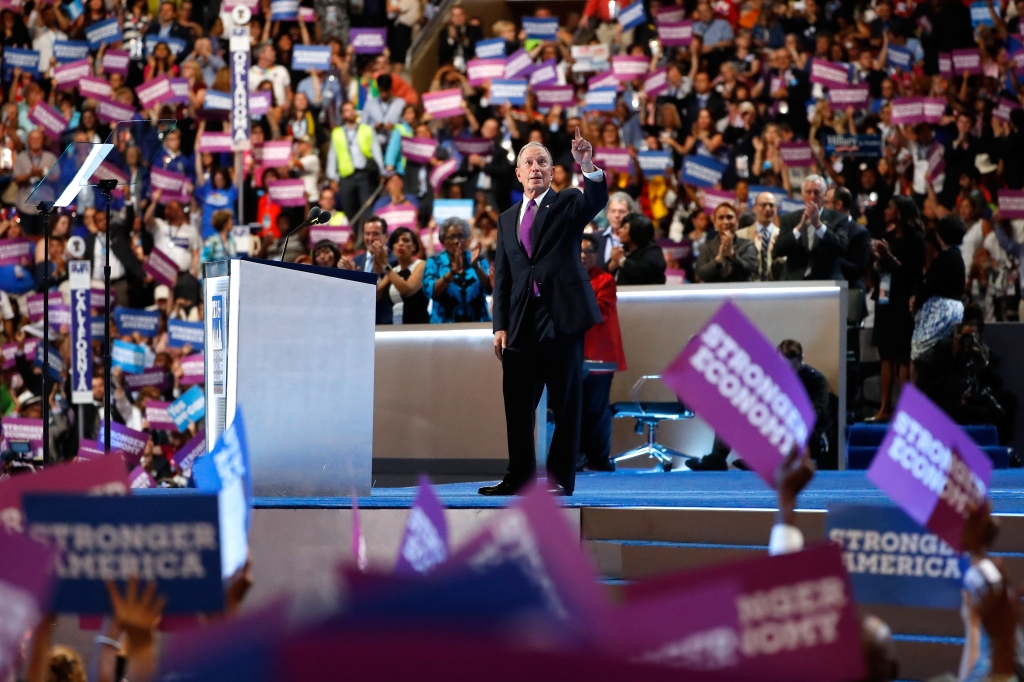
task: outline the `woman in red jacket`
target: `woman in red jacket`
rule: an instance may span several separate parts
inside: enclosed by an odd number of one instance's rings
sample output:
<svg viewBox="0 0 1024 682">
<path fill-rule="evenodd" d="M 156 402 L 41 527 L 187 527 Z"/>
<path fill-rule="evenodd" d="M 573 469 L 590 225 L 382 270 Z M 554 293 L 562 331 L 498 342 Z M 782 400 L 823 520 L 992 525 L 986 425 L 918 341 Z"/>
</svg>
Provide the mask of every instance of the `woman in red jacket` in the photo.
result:
<svg viewBox="0 0 1024 682">
<path fill-rule="evenodd" d="M 615 278 L 597 265 L 599 244 L 598 240 L 594 235 L 584 234 L 582 245 L 582 262 L 589 274 L 603 320 L 585 334 L 584 361 L 602 363 L 604 367 L 590 369 L 583 381 L 583 408 L 581 428 L 580 454 L 577 460 L 578 469 L 585 468 L 598 471 L 614 471 L 615 467 L 610 458 L 612 418 L 609 400 L 610 390 L 615 371 L 626 370 L 626 365 L 617 313 L 617 292 Z"/>
</svg>

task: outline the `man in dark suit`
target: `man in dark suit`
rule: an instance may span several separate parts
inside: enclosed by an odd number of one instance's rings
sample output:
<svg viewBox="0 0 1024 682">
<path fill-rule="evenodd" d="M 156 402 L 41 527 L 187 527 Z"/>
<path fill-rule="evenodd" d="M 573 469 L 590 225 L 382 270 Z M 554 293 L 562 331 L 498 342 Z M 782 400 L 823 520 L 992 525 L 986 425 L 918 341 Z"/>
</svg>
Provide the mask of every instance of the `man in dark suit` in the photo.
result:
<svg viewBox="0 0 1024 682">
<path fill-rule="evenodd" d="M 717 206 L 713 215 L 713 221 L 717 235 L 706 242 L 702 248 L 695 269 L 695 274 L 698 281 L 704 283 L 739 282 L 751 281 L 758 268 L 757 251 L 754 242 L 748 239 L 737 237 L 738 220 L 735 208 L 728 201 Z"/>
<path fill-rule="evenodd" d="M 824 206 L 840 215 L 831 228 L 846 237 L 847 249 L 838 259 L 843 278 L 847 280 L 851 289 L 858 289 L 867 292 L 865 277 L 871 258 L 871 236 L 867 228 L 855 221 L 850 214 L 853 204 L 852 193 L 844 187 L 831 188 L 826 192 Z"/>
<path fill-rule="evenodd" d="M 146 36 L 152 36 L 178 39 L 185 43 L 176 56 L 184 57 L 193 51 L 194 37 L 192 30 L 178 23 L 178 11 L 175 3 L 165 1 L 160 4 L 157 19 L 149 24 L 146 31 Z"/>
<path fill-rule="evenodd" d="M 387 233 L 388 227 L 385 219 L 378 216 L 372 216 L 363 222 L 363 242 L 366 250 L 352 259 L 352 269 L 362 272 L 372 272 L 378 275 L 378 280 L 383 279 L 387 270 L 397 265 L 397 260 L 387 247 Z M 393 324 L 393 305 L 391 299 L 385 296 L 377 297 L 376 314 L 376 324 Z"/>
<path fill-rule="evenodd" d="M 615 248 L 621 246 L 618 240 L 618 232 L 625 216 L 638 210 L 634 199 L 624 192 L 616 192 L 610 195 L 605 211 L 608 222 L 608 226 L 604 230 L 593 233 L 597 246 L 597 263 L 599 267 L 607 271 L 612 252 Z"/>
<path fill-rule="evenodd" d="M 135 212 L 129 204 L 122 220 L 112 220 L 113 224 L 108 229 L 105 212 L 96 212 L 94 219 L 94 225 L 97 231 L 86 235 L 84 259 L 93 264 L 92 271 L 102 277 L 106 245 L 108 238 L 110 245 L 111 277 L 111 291 L 114 295 L 117 305 L 129 306 L 129 291 L 142 288 L 147 275 L 141 262 L 134 252 L 129 232 L 135 219 Z"/>
<path fill-rule="evenodd" d="M 727 106 L 720 94 L 712 89 L 711 80 L 706 72 L 699 72 L 694 77 L 693 91 L 683 99 L 682 103 L 684 123 L 683 133 L 689 135 L 700 111 L 704 108 L 708 110 L 715 123 L 728 114 Z"/>
<path fill-rule="evenodd" d="M 835 230 L 831 226 L 842 218 L 841 214 L 824 207 L 825 181 L 820 175 L 810 175 L 805 179 L 801 190 L 805 208 L 782 216 L 780 223 L 780 233 L 772 253 L 773 259 L 787 258 L 782 280 L 845 280 L 840 265 L 840 258 L 846 254 L 847 242 L 845 231 Z"/>
<path fill-rule="evenodd" d="M 548 389 L 548 406 L 555 414 L 555 428 L 547 460 L 548 484 L 556 494 L 571 495 L 574 488 L 582 405 L 582 371 L 585 331 L 603 320 L 589 277 L 580 260 L 583 229 L 605 206 L 609 195 L 603 172 L 594 165 L 592 144 L 581 138 L 577 127 L 571 153 L 585 175 L 584 192 L 571 188 L 557 193 L 550 189 L 553 170 L 552 156 L 543 145 L 531 142 L 524 146 L 517 159 L 516 174 L 524 189 L 523 199 L 499 217 L 492 310 L 495 352 L 503 366 L 503 388 L 509 456 L 509 471 L 499 484 L 480 488 L 481 495 L 514 495 L 534 474 L 537 466 L 534 439 L 535 411 L 545 384 Z"/>
<path fill-rule="evenodd" d="M 508 159 L 507 152 L 501 145 L 500 128 L 497 119 L 489 118 L 481 125 L 480 132 L 481 138 L 492 141 L 492 152 L 486 155 L 468 154 L 467 164 L 470 172 L 469 187 L 484 188 L 487 200 L 499 213 L 507 210 L 511 204 L 511 164 Z"/>
</svg>

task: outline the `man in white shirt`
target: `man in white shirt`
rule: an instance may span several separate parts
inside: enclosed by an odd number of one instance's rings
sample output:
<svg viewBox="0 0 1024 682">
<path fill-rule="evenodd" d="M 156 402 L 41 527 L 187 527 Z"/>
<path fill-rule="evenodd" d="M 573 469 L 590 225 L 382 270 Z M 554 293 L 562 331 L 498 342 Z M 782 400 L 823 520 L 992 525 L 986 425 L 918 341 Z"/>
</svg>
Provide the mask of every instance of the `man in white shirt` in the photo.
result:
<svg viewBox="0 0 1024 682">
<path fill-rule="evenodd" d="M 276 64 L 276 51 L 272 43 L 265 42 L 258 47 L 256 63 L 251 66 L 248 78 L 250 92 L 255 92 L 263 81 L 267 80 L 271 82 L 273 86 L 275 104 L 279 106 L 283 105 L 291 100 L 292 93 L 290 75 L 288 70 L 283 66 Z"/>
<path fill-rule="evenodd" d="M 155 218 L 155 210 L 162 193 L 161 189 L 153 192 L 153 200 L 147 208 L 144 218 L 144 225 L 153 236 L 154 247 L 166 254 L 178 265 L 179 273 L 189 273 L 194 277 L 198 277 L 200 256 L 202 242 L 199 234 L 193 225 L 187 220 L 180 204 L 176 201 L 168 202 L 164 209 L 164 218 Z"/>
<path fill-rule="evenodd" d="M 39 72 L 46 75 L 52 74 L 51 59 L 53 55 L 53 47 L 55 42 L 68 40 L 67 34 L 58 29 L 57 14 L 52 5 L 45 5 L 38 12 L 39 23 L 35 28 L 33 35 L 32 49 L 39 52 Z"/>
<path fill-rule="evenodd" d="M 293 156 L 289 163 L 289 168 L 303 180 L 305 193 L 309 202 L 314 203 L 319 199 L 318 182 L 321 169 L 320 157 L 314 150 L 313 140 L 307 135 L 297 139 Z M 331 211 L 335 209 L 330 207 Z"/>
</svg>

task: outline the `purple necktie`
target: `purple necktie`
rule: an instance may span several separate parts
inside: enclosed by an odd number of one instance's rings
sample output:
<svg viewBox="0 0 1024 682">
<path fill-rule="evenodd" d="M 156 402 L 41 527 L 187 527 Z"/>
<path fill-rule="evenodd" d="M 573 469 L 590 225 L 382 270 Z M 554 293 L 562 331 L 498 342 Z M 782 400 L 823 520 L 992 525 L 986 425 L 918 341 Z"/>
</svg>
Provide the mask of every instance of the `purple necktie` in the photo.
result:
<svg viewBox="0 0 1024 682">
<path fill-rule="evenodd" d="M 520 240 L 528 256 L 532 258 L 532 247 L 531 236 L 532 228 L 535 212 L 535 204 L 534 200 L 529 200 L 521 221 L 520 230 Z"/>
</svg>

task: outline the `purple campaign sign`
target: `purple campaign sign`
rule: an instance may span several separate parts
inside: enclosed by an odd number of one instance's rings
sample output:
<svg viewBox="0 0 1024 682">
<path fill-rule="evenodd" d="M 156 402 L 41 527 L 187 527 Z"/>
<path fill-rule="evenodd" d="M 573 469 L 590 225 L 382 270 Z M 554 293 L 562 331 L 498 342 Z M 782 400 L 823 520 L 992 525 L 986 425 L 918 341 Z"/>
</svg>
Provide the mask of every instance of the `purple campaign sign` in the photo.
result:
<svg viewBox="0 0 1024 682">
<path fill-rule="evenodd" d="M 789 167 L 802 167 L 814 165 L 815 161 L 810 144 L 806 142 L 791 142 L 787 143 L 781 143 L 779 149 L 782 159 Z"/>
<path fill-rule="evenodd" d="M 963 74 L 977 75 L 982 73 L 980 53 L 976 48 L 953 50 L 951 54 L 952 68 L 953 72 L 958 75 Z"/>
<path fill-rule="evenodd" d="M 709 679 L 784 680 L 788 682 L 840 682 L 863 678 L 864 664 L 855 600 L 842 560 L 842 550 L 836 545 L 822 544 L 791 554 L 768 556 L 671 574 L 625 587 L 625 605 L 610 612 L 599 641 L 605 646 L 634 660 L 700 672 L 700 679 Z"/>
<path fill-rule="evenodd" d="M 27 238 L 18 238 L 4 239 L 0 240 L 0 266 L 19 265 L 26 265 L 31 262 L 33 247 L 32 242 Z"/>
<path fill-rule="evenodd" d="M 699 334 L 690 341 L 679 356 L 663 373 L 663 382 L 676 393 L 680 400 L 692 409 L 718 433 L 769 485 L 773 485 L 775 468 L 794 447 L 802 450 L 816 421 L 814 409 L 799 378 L 792 367 L 733 303 L 727 301 L 712 317 Z"/>
<path fill-rule="evenodd" d="M 387 42 L 387 28 L 364 28 L 364 29 L 352 28 L 350 31 L 350 43 L 356 54 L 381 54 L 386 46 Z"/>
<path fill-rule="evenodd" d="M 4 417 L 0 422 L 2 425 L 2 431 L 4 439 L 11 441 L 26 441 L 41 440 L 43 432 L 43 424 L 42 419 L 8 417 Z"/>
<path fill-rule="evenodd" d="M 533 91 L 537 99 L 537 103 L 539 107 L 549 108 L 558 105 L 566 106 L 572 104 L 575 100 L 574 88 L 570 85 L 564 86 L 545 86 L 534 88 Z"/>
<path fill-rule="evenodd" d="M 107 50 L 104 54 L 101 64 L 103 71 L 107 73 L 116 73 L 122 75 L 127 75 L 129 70 L 130 52 L 117 50 Z"/>
<path fill-rule="evenodd" d="M 998 189 L 998 204 L 1001 218 L 1010 219 L 1024 218 L 1024 190 L 1020 190 Z"/>
<path fill-rule="evenodd" d="M 154 247 L 146 259 L 144 266 L 144 271 L 152 277 L 157 282 L 173 288 L 177 279 L 178 269 L 177 263 L 166 254 L 158 248 Z"/>
<path fill-rule="evenodd" d="M 532 58 L 524 49 L 520 49 L 505 59 L 505 66 L 504 79 L 512 79 L 528 75 L 533 67 L 534 63 Z M 426 100 L 426 95 L 423 99 Z"/>
<path fill-rule="evenodd" d="M 205 380 L 205 365 L 203 353 L 197 353 L 181 359 L 181 366 L 184 374 L 178 382 L 182 385 L 195 385 L 204 384 Z"/>
<path fill-rule="evenodd" d="M 693 30 L 692 22 L 682 20 L 669 22 L 661 20 L 660 13 L 657 26 L 657 30 L 659 38 L 663 46 L 670 47 L 687 46 L 692 42 Z"/>
<path fill-rule="evenodd" d="M 401 139 L 401 152 L 407 161 L 415 163 L 426 164 L 432 159 L 438 145 L 437 141 L 431 138 L 406 137 Z"/>
<path fill-rule="evenodd" d="M 168 406 L 172 403 L 151 400 L 146 402 L 145 411 L 145 417 L 149 425 L 149 429 L 161 430 L 175 432 L 179 431 L 178 427 L 168 413 Z"/>
<path fill-rule="evenodd" d="M 448 558 L 448 529 L 444 514 L 444 507 L 433 488 L 428 477 L 421 476 L 417 493 L 409 514 L 394 573 L 401 575 L 425 574 Z"/>
<path fill-rule="evenodd" d="M 502 57 L 501 59 L 476 59 L 467 61 L 467 77 L 471 86 L 478 86 L 484 84 L 486 81 L 503 78 L 505 69 L 505 61 Z"/>
<path fill-rule="evenodd" d="M 133 120 L 136 113 L 132 106 L 115 100 L 103 99 L 97 99 L 97 107 L 96 112 L 99 120 L 106 123 Z"/>
<path fill-rule="evenodd" d="M 455 138 L 453 142 L 456 149 L 460 154 L 469 155 L 473 154 L 482 155 L 489 155 L 494 153 L 494 141 L 484 138 Z"/>
<path fill-rule="evenodd" d="M 17 661 L 25 633 L 31 631 L 39 621 L 49 600 L 53 584 L 52 565 L 55 551 L 47 546 L 21 534 L 0 533 L 0 557 L 5 557 L 0 563 L 0 622 L 3 626 L 0 630 L 0 675 L 6 675 Z"/>
<path fill-rule="evenodd" d="M 458 160 L 454 159 L 450 159 L 436 166 L 431 170 L 428 176 L 428 180 L 432 188 L 436 191 L 446 180 L 458 170 L 459 166 Z"/>
<path fill-rule="evenodd" d="M 122 383 L 125 389 L 131 392 L 136 392 L 146 386 L 156 386 L 161 392 L 169 389 L 171 385 L 170 376 L 163 368 L 158 367 L 154 367 L 137 374 L 129 373 L 122 374 Z"/>
<path fill-rule="evenodd" d="M 140 489 L 152 488 L 156 487 L 156 482 L 148 472 L 141 465 L 136 467 L 128 474 L 129 484 L 129 488 L 133 490 Z"/>
<path fill-rule="evenodd" d="M 183 474 L 187 479 L 191 474 L 192 465 L 195 459 L 206 452 L 206 446 L 205 431 L 200 430 L 198 434 L 189 441 L 177 452 L 173 456 L 173 462 L 182 470 Z"/>
<path fill-rule="evenodd" d="M 825 86 L 844 86 L 848 83 L 849 69 L 846 64 L 831 62 L 813 57 L 810 72 L 810 82 L 819 83 Z"/>
<path fill-rule="evenodd" d="M 117 422 L 111 422 L 111 449 L 124 450 L 126 462 L 133 466 L 138 464 L 140 458 L 150 437 L 147 433 L 137 431 Z M 100 429 L 98 435 L 98 442 L 103 443 L 104 429 Z"/>
<path fill-rule="evenodd" d="M 649 61 L 646 57 L 624 56 L 614 56 L 612 59 L 612 72 L 619 81 L 628 81 L 646 75 L 649 69 Z"/>
<path fill-rule="evenodd" d="M 963 430 L 917 389 L 908 384 L 904 388 L 888 431 L 867 473 L 867 477 L 918 523 L 932 531 L 953 548 L 960 550 L 963 525 L 970 512 L 985 500 L 992 474 L 992 462 Z"/>
<path fill-rule="evenodd" d="M 424 110 L 435 118 L 443 118 L 462 115 L 465 113 L 463 108 L 464 104 L 461 89 L 455 88 L 429 93 L 424 93 L 422 97 L 423 101 Z"/>
<path fill-rule="evenodd" d="M 80 442 L 77 458 L 80 460 L 92 460 L 106 455 L 101 444 L 97 441 L 82 438 Z"/>
<path fill-rule="evenodd" d="M 644 93 L 649 97 L 654 97 L 668 90 L 669 86 L 667 79 L 667 68 L 661 68 L 647 75 L 644 80 L 643 87 Z"/>
<path fill-rule="evenodd" d="M 923 98 L 914 97 L 912 98 L 897 98 L 893 101 L 891 111 L 891 123 L 894 125 L 904 125 L 920 123 L 924 121 L 924 107 Z"/>
<path fill-rule="evenodd" d="M 280 206 L 306 206 L 307 200 L 303 180 L 297 178 L 292 179 L 287 179 L 271 181 L 266 183 L 270 201 Z"/>
<path fill-rule="evenodd" d="M 629 172 L 632 168 L 632 160 L 628 150 L 624 148 L 618 148 L 596 147 L 593 151 L 593 159 L 600 167 L 621 172 Z"/>
<path fill-rule="evenodd" d="M 849 105 L 857 109 L 866 107 L 869 99 L 869 85 L 856 85 L 847 87 L 830 87 L 828 97 L 833 110 L 845 110 Z"/>
</svg>

